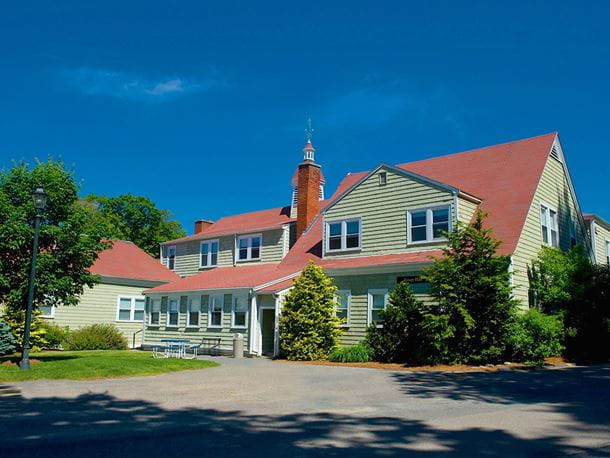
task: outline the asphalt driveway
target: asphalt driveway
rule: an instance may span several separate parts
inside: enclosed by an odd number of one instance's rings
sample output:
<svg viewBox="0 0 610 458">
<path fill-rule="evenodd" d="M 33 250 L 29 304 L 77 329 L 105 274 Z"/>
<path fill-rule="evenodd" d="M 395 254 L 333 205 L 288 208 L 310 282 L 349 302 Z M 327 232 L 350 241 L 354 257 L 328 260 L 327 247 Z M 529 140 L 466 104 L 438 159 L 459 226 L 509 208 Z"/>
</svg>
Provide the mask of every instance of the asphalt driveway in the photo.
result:
<svg viewBox="0 0 610 458">
<path fill-rule="evenodd" d="M 147 377 L 93 381 L 37 381 L 0 385 L 0 456 L 140 457 L 199 456 L 227 457 L 238 456 L 380 456 L 457 454 L 464 456 L 554 456 L 560 455 L 610 456 L 610 365 L 536 371 L 462 374 L 395 372 L 368 369 L 291 364 L 259 359 L 232 360 L 227 358 L 212 358 L 222 363 L 222 367 Z"/>
</svg>

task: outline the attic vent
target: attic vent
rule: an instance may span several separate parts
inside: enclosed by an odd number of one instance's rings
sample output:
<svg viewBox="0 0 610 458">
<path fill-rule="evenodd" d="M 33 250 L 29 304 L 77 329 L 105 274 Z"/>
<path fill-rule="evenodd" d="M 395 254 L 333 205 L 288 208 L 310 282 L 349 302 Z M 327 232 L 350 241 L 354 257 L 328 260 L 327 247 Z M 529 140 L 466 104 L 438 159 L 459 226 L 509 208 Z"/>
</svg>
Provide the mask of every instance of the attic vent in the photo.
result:
<svg viewBox="0 0 610 458">
<path fill-rule="evenodd" d="M 387 172 L 380 172 L 379 175 L 379 185 L 381 186 L 385 186 L 387 183 Z"/>
<path fill-rule="evenodd" d="M 560 161 L 559 153 L 557 147 L 554 145 L 551 150 L 550 155 L 550 156 L 559 161 Z"/>
</svg>

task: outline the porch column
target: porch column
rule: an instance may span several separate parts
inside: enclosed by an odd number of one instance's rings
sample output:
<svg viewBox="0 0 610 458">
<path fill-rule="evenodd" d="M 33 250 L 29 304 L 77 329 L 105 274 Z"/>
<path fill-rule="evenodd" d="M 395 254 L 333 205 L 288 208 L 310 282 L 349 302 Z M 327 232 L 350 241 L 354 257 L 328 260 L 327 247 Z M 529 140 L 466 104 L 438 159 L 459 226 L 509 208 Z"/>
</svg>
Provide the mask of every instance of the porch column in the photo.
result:
<svg viewBox="0 0 610 458">
<path fill-rule="evenodd" d="M 280 294 L 275 294 L 275 305 L 274 309 L 275 313 L 274 330 L 274 349 L 273 356 L 275 357 L 279 356 L 279 318 L 281 302 Z"/>
<path fill-rule="evenodd" d="M 259 354 L 258 341 L 258 323 L 257 308 L 258 310 L 257 301 L 257 296 L 252 293 L 250 303 L 250 317 L 249 340 L 249 352 L 252 354 Z"/>
</svg>

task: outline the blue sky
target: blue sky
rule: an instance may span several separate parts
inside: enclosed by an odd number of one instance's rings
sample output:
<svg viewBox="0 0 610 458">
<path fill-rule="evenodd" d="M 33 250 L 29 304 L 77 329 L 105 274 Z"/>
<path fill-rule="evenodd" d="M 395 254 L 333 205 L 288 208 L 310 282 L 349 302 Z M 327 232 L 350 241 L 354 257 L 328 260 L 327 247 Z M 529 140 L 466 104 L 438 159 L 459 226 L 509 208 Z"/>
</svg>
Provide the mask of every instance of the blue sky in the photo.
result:
<svg viewBox="0 0 610 458">
<path fill-rule="evenodd" d="M 83 192 L 116 195 L 129 192 L 150 197 L 162 208 L 170 209 L 190 233 L 194 219 L 209 218 L 290 204 L 290 177 L 301 158 L 307 117 L 313 118 L 317 162 L 321 162 L 330 189 L 347 173 L 369 169 L 380 162 L 400 163 L 551 132 L 559 131 L 582 208 L 610 220 L 608 181 L 610 174 L 610 30 L 607 26 L 610 4 L 565 2 L 297 2 L 41 2 L 6 2 L 0 8 L 0 167 L 10 166 L 11 160 L 57 157 L 74 168 Z"/>
</svg>

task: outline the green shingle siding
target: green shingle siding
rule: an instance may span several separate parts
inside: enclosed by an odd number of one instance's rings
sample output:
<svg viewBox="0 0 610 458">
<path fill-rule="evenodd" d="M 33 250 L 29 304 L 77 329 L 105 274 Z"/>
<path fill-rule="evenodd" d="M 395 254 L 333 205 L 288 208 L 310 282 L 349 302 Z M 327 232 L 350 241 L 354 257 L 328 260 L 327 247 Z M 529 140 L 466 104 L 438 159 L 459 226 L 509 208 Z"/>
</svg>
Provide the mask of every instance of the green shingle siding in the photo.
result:
<svg viewBox="0 0 610 458">
<path fill-rule="evenodd" d="M 584 236 L 578 223 L 576 207 L 571 194 L 567 178 L 564 172 L 563 165 L 556 159 L 549 157 L 528 212 L 521 235 L 513 256 L 513 280 L 515 297 L 520 300 L 523 307 L 527 307 L 529 282 L 527 276 L 527 268 L 538 255 L 543 245 L 541 228 L 540 205 L 545 203 L 554 207 L 558 210 L 559 244 L 561 249 L 566 250 L 570 248 L 570 219 L 574 222 L 579 241 L 583 242 Z"/>
<path fill-rule="evenodd" d="M 67 326 L 72 330 L 98 323 L 112 324 L 116 326 L 127 339 L 130 346 L 133 342 L 133 336 L 136 331 L 141 330 L 143 325 L 141 321 L 117 321 L 117 302 L 119 296 L 132 297 L 140 297 L 148 287 L 137 287 L 99 283 L 92 288 L 86 288 L 80 298 L 78 305 L 74 306 L 61 305 L 56 307 L 54 317 L 50 321 L 60 326 Z M 136 338 L 136 346 L 140 345 L 142 333 L 137 333 Z"/>
<path fill-rule="evenodd" d="M 455 214 L 453 193 L 386 169 L 387 175 L 387 185 L 379 186 L 378 174 L 374 174 L 355 188 L 325 213 L 325 221 L 354 217 L 361 217 L 361 250 L 346 252 L 326 253 L 326 257 L 342 257 L 371 255 L 410 251 L 417 251 L 423 249 L 422 245 L 407 245 L 407 210 L 444 205 L 451 205 L 452 218 Z M 427 248 L 443 245 L 438 243 L 424 245 Z"/>
<path fill-rule="evenodd" d="M 182 276 L 191 275 L 207 269 L 199 267 L 200 244 L 202 240 L 199 240 L 176 244 L 176 249 L 175 272 Z M 237 265 L 243 264 L 275 262 L 280 262 L 282 258 L 284 229 L 280 229 L 262 232 L 262 257 L 260 261 L 237 262 Z M 219 240 L 219 245 L 218 266 L 232 266 L 234 262 L 235 235 L 216 237 L 208 240 Z"/>
<path fill-rule="evenodd" d="M 362 340 L 366 334 L 368 315 L 368 291 L 372 289 L 387 289 L 389 293 L 396 286 L 398 277 L 412 277 L 418 275 L 413 272 L 396 272 L 398 273 L 341 276 L 334 277 L 334 282 L 338 290 L 349 290 L 351 294 L 349 326 L 344 328 L 345 332 L 341 339 L 341 345 L 351 345 L 356 344 Z M 429 294 L 421 294 L 421 289 L 417 286 L 414 291 L 418 299 L 426 302 L 431 300 Z"/>
</svg>

